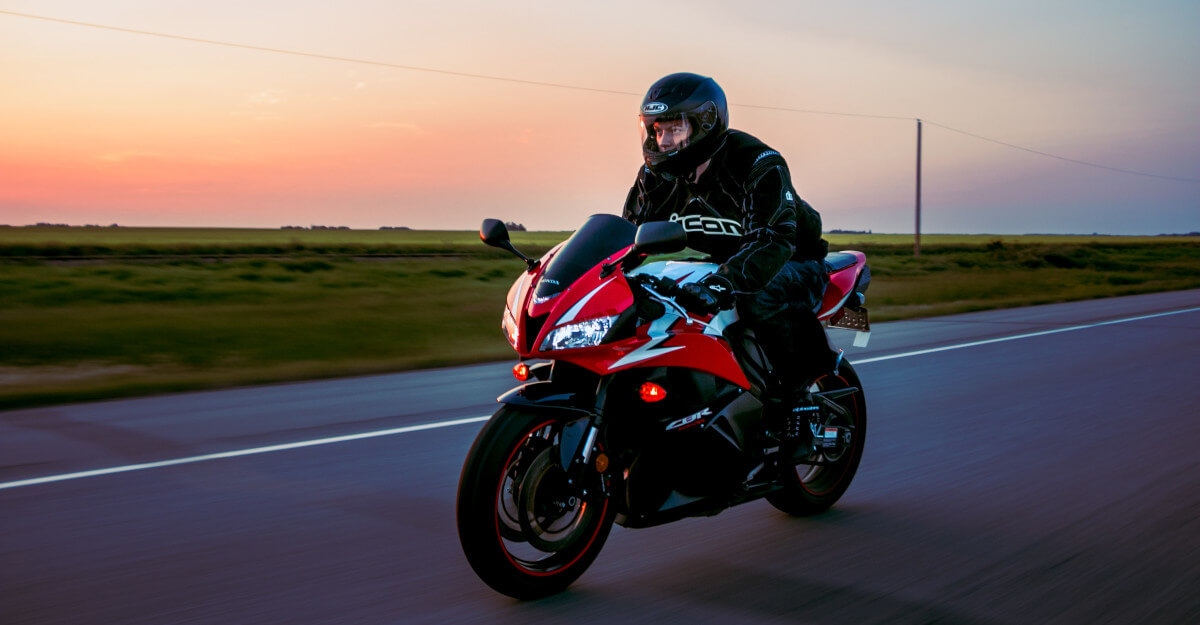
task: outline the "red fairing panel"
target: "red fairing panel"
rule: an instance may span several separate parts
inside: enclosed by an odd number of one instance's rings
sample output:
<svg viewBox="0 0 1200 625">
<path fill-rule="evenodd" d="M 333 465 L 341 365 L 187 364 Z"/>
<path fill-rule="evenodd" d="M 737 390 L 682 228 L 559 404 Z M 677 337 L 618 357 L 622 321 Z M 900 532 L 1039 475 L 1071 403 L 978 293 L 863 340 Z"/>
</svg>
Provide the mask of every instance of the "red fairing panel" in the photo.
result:
<svg viewBox="0 0 1200 625">
<path fill-rule="evenodd" d="M 506 313 L 510 312 L 515 316 L 518 332 L 516 339 L 515 347 L 521 356 L 527 356 L 522 348 L 528 335 L 528 330 L 527 326 L 528 316 L 522 313 L 534 289 L 532 288 L 544 267 L 544 263 L 532 273 L 526 273 L 515 283 L 509 295 L 509 303 Z"/>
<path fill-rule="evenodd" d="M 517 352 L 521 358 L 557 358 L 558 352 L 551 352 L 555 356 L 549 356 L 539 352 L 539 348 L 548 333 L 560 325 L 586 320 L 591 318 L 617 314 L 632 304 L 630 288 L 619 271 L 614 272 L 604 279 L 600 278 L 602 263 L 591 270 L 560 294 L 542 302 L 536 302 L 534 285 L 553 256 L 562 244 L 547 252 L 534 274 L 527 276 L 514 300 L 510 300 L 510 309 L 516 314 L 522 339 L 517 342 Z M 548 314 L 549 322 L 540 327 L 536 336 L 530 337 L 530 319 Z M 584 298 L 589 298 L 585 310 L 570 310 Z M 627 248 L 604 261 L 609 262 L 625 253 Z M 597 298 L 596 288 L 603 286 L 603 296 Z M 573 312 L 571 321 L 561 319 L 568 312 Z"/>
<path fill-rule="evenodd" d="M 523 348 L 528 332 L 527 323 L 530 317 L 526 314 L 522 314 L 527 308 L 535 290 L 533 287 L 549 262 L 564 244 L 560 243 L 548 251 L 542 258 L 537 267 L 531 272 L 526 272 L 515 282 L 508 295 L 506 313 L 511 312 L 519 330 L 515 348 L 521 357 L 528 357 L 528 352 Z"/>
<path fill-rule="evenodd" d="M 636 337 L 612 344 L 591 348 L 559 352 L 559 358 L 579 365 L 597 373 L 606 374 L 637 367 L 682 367 L 701 371 L 723 378 L 745 389 L 750 389 L 750 383 L 724 340 L 710 335 L 703 334 L 701 330 L 684 323 L 682 319 L 676 319 L 667 335 L 651 337 L 649 333 L 650 324 L 639 328 Z"/>
<path fill-rule="evenodd" d="M 830 317 L 842 307 L 854 287 L 859 275 L 866 263 L 865 254 L 857 251 L 846 251 L 858 257 L 856 263 L 830 275 L 830 282 L 827 288 L 818 313 L 818 320 L 824 320 Z"/>
<path fill-rule="evenodd" d="M 670 314 L 638 329 L 636 337 L 593 347 L 563 350 L 541 351 L 540 347 L 550 332 L 561 326 L 600 317 L 617 315 L 634 304 L 631 288 L 622 272 L 616 270 L 606 277 L 600 278 L 603 262 L 584 275 L 559 296 L 540 303 L 533 301 L 530 293 L 526 293 L 527 302 L 520 323 L 524 334 L 529 318 L 548 314 L 548 321 L 540 330 L 532 343 L 529 351 L 519 350 L 522 357 L 564 360 L 604 375 L 630 368 L 652 366 L 684 367 L 706 372 L 728 380 L 744 388 L 749 388 L 749 382 L 723 339 L 704 333 L 704 326 L 697 322 L 689 324 Z M 623 250 L 609 258 L 607 263 L 623 255 Z"/>
<path fill-rule="evenodd" d="M 618 314 L 631 305 L 633 301 L 630 288 L 621 272 L 614 271 L 604 278 L 600 278 L 603 262 L 582 276 L 565 291 L 552 299 L 539 303 L 531 298 L 525 313 L 530 317 L 536 317 L 549 313 L 549 321 L 538 335 L 538 346 L 552 328 L 592 318 Z M 575 308 L 581 301 L 586 299 L 583 306 Z M 611 257 L 604 262 L 612 262 Z M 567 313 L 572 313 L 568 319 Z"/>
</svg>

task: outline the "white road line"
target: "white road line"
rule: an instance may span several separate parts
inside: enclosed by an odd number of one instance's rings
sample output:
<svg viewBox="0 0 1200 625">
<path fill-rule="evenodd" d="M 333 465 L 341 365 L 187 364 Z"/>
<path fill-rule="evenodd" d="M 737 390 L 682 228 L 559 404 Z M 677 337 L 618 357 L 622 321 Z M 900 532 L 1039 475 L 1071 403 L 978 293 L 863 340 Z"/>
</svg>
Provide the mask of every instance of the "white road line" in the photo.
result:
<svg viewBox="0 0 1200 625">
<path fill-rule="evenodd" d="M 1194 308 L 1094 323 L 990 339 L 927 349 L 850 361 L 855 365 L 865 364 L 953 350 L 1022 339 L 1049 335 L 1124 323 L 1200 311 L 1200 307 Z"/>
<path fill-rule="evenodd" d="M 195 456 L 170 460 L 102 469 L 1 483 L 0 490 L 5 489 L 105 475 L 187 464 L 219 459 L 254 455 L 301 448 L 393 435 L 481 422 L 489 419 L 491 415 L 411 426 L 283 444 Z"/>
<path fill-rule="evenodd" d="M 70 480 L 201 462 L 212 460 L 254 455 L 301 448 L 415 432 L 482 422 L 491 416 L 481 416 L 370 432 L 210 454 L 156 462 L 115 467 L 0 483 L 0 490 Z M 1056 329 L 1016 335 L 852 361 L 856 365 L 903 358 L 996 343 L 1048 335 L 1200 311 L 1198 307 L 1193 308 Z"/>
</svg>

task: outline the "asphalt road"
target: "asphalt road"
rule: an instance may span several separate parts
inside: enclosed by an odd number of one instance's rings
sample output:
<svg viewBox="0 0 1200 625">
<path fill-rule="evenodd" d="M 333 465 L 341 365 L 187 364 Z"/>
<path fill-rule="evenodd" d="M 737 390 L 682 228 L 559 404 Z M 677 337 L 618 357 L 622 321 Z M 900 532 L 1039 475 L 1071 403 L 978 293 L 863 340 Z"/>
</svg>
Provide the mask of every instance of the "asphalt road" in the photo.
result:
<svg viewBox="0 0 1200 625">
<path fill-rule="evenodd" d="M 857 480 L 833 511 L 818 518 L 792 520 L 759 501 L 711 517 L 640 530 L 616 529 L 597 561 L 568 592 L 544 601 L 521 604 L 492 592 L 473 575 L 459 549 L 453 520 L 458 472 L 479 421 L 422 429 L 413 426 L 480 417 L 495 410 L 494 397 L 513 385 L 506 363 L 403 374 L 0 412 L 0 624 L 64 623 L 814 623 L 1200 623 L 1200 290 L 883 324 L 876 325 L 870 349 L 847 349 L 866 386 L 871 430 Z"/>
</svg>

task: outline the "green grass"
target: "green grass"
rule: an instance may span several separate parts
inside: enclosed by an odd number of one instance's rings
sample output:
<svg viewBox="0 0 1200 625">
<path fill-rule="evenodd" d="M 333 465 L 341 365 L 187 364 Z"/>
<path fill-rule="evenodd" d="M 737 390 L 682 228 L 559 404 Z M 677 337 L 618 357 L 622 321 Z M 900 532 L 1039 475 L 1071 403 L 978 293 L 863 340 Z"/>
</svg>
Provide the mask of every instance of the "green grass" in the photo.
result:
<svg viewBox="0 0 1200 625">
<path fill-rule="evenodd" d="M 192 255 L 386 255 L 447 254 L 488 255 L 490 249 L 482 246 L 477 233 L 468 231 L 338 230 L 229 229 L 209 228 L 124 228 L 36 227 L 0 227 L 0 257 L 70 258 L 74 257 Z M 513 232 L 514 244 L 542 252 L 570 235 L 562 232 Z M 491 249 L 490 255 L 500 257 L 507 253 Z"/>
<path fill-rule="evenodd" d="M 513 354 L 498 327 L 506 291 L 524 265 L 501 252 L 482 246 L 474 233 L 383 231 L 238 231 L 147 229 L 58 229 L 56 242 L 19 239 L 40 228 L 0 228 L 0 275 L 0 408 L 269 382 L 392 371 L 510 358 Z M 834 235 L 834 249 L 857 248 L 867 252 L 874 278 L 867 299 L 874 322 L 994 308 L 1200 287 L 1200 242 L 1189 238 L 964 237 L 924 240 L 922 258 L 912 258 L 911 237 Z M 92 257 L 11 253 L 16 248 L 51 244 L 66 247 L 87 245 L 108 250 Z M 537 254 L 563 238 L 566 233 L 513 233 L 518 247 Z M 276 232 L 299 235 L 300 248 L 277 251 Z M 221 246 L 264 251 L 233 256 L 202 251 Z M 167 257 L 151 257 L 130 252 L 143 249 L 176 250 Z M 319 240 L 326 233 L 347 238 Z"/>
<path fill-rule="evenodd" d="M 914 259 L 909 250 L 862 245 L 871 263 L 874 279 L 867 296 L 873 319 L 883 321 L 1002 308 L 1200 287 L 1200 241 L 1139 243 L 1115 242 L 1085 244 L 1003 243 L 993 241 L 982 246 L 955 245 L 925 248 L 921 259 Z"/>
<path fill-rule="evenodd" d="M 1125 236 L 1103 235 L 1000 235 L 980 234 L 972 235 L 950 234 L 922 234 L 921 239 L 923 249 L 933 249 L 957 245 L 980 246 L 999 241 L 1002 244 L 1026 245 L 1033 244 L 1060 244 L 1071 245 L 1099 243 L 1124 245 L 1129 244 L 1184 243 L 1197 241 L 1197 237 L 1185 236 Z M 826 234 L 825 238 L 833 245 L 849 245 L 847 244 L 898 246 L 911 253 L 914 239 L 913 235 L 891 234 L 842 234 Z"/>
<path fill-rule="evenodd" d="M 35 263 L 0 265 L 0 406 L 139 393 L 152 387 L 151 378 L 161 379 L 161 391 L 419 368 L 505 358 L 510 350 L 497 329 L 505 293 L 524 265 L 507 261 L 410 259 L 388 261 L 241 259 L 216 262 L 137 263 L 121 262 L 87 264 Z"/>
<path fill-rule="evenodd" d="M 200 250 L 213 247 L 242 247 L 253 249 L 264 246 L 286 247 L 297 246 L 315 251 L 329 251 L 343 246 L 349 249 L 386 249 L 390 247 L 403 250 L 431 247 L 461 250 L 479 246 L 478 235 L 472 231 L 389 230 L 307 230 L 208 228 L 154 228 L 10 227 L 0 226 L 0 252 L 8 253 L 23 246 L 38 247 L 110 247 L 110 253 L 119 247 L 180 250 Z M 1122 237 L 1102 235 L 960 235 L 928 234 L 922 236 L 922 245 L 932 247 L 947 245 L 982 245 L 990 242 L 1068 244 L 1107 242 L 1133 243 L 1180 242 L 1194 241 L 1195 237 Z M 833 245 L 869 245 L 912 246 L 913 235 L 895 234 L 829 234 L 825 236 Z M 511 232 L 512 239 L 519 245 L 549 247 L 568 236 L 569 232 L 538 232 Z"/>
</svg>

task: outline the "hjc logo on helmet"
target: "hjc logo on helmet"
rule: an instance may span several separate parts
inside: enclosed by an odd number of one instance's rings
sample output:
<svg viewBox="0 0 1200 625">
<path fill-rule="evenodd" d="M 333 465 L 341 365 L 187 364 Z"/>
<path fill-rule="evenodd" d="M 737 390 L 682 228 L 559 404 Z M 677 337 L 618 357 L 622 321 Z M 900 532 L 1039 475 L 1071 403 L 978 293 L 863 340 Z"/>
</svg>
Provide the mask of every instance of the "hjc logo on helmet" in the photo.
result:
<svg viewBox="0 0 1200 625">
<path fill-rule="evenodd" d="M 643 114 L 648 114 L 650 115 L 662 113 L 668 109 L 668 105 L 660 102 L 652 102 L 644 105 L 642 109 Z"/>
</svg>

